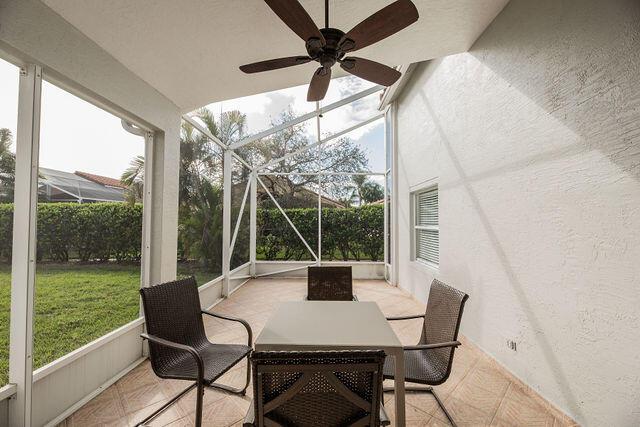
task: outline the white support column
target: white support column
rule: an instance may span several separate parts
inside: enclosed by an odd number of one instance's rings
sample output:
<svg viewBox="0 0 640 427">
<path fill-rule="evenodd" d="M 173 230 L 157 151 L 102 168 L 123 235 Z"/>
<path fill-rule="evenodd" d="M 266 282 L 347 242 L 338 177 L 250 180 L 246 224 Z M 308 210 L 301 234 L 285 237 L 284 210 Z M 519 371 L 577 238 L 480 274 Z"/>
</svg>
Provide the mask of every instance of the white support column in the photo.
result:
<svg viewBox="0 0 640 427">
<path fill-rule="evenodd" d="M 33 369 L 33 317 L 35 286 L 36 260 L 38 165 L 40 129 L 41 86 L 42 74 L 41 66 L 29 65 L 20 70 L 16 150 L 12 274 L 10 334 L 9 381 L 17 385 L 17 396 L 9 403 L 9 426 L 28 426 L 32 424 L 31 417 Z"/>
<path fill-rule="evenodd" d="M 253 170 L 250 177 L 251 183 L 251 187 L 249 199 L 250 203 L 250 263 L 251 261 L 250 270 L 250 275 L 255 278 L 256 268 L 257 233 L 257 173 Z"/>
<path fill-rule="evenodd" d="M 320 266 L 322 262 L 322 196 L 323 188 L 322 175 L 318 175 L 318 219 L 317 238 L 318 248 L 316 265 Z M 318 151 L 317 153 L 319 162 L 322 158 L 321 129 L 320 114 L 316 115 L 317 133 L 317 138 L 316 142 L 318 145 Z M 320 105 L 318 101 L 316 101 L 316 112 L 319 112 L 320 109 Z M 319 167 L 319 164 L 315 165 Z"/>
<path fill-rule="evenodd" d="M 152 211 L 153 165 L 153 150 L 154 132 L 144 132 L 145 168 L 144 173 L 143 196 L 142 246 L 141 249 L 141 274 L 140 287 L 147 287 L 151 286 L 151 247 L 152 235 L 151 231 L 152 217 Z M 139 315 L 144 317 L 144 310 L 142 300 L 143 299 L 139 298 Z M 142 351 L 145 356 L 148 354 L 148 344 L 142 340 Z"/>
<path fill-rule="evenodd" d="M 322 176 L 318 174 L 318 231 L 317 229 L 318 237 L 317 235 L 318 241 L 318 255 L 316 265 L 320 266 L 322 263 L 322 197 L 323 185 Z"/>
<path fill-rule="evenodd" d="M 151 176 L 151 183 L 146 183 L 145 194 L 150 189 L 151 202 L 144 207 L 145 211 L 150 207 L 149 211 L 148 252 L 149 271 L 148 278 L 144 280 L 152 285 L 175 279 L 177 267 L 178 194 L 179 178 L 179 159 L 180 117 L 177 115 L 175 122 L 167 124 L 162 131 L 153 132 L 153 149 L 144 152 L 151 155 L 150 159 L 145 158 L 145 163 L 149 164 L 152 169 L 145 174 L 145 182 Z"/>
<path fill-rule="evenodd" d="M 394 102 L 392 103 L 387 113 L 389 130 L 389 142 L 391 145 L 391 178 L 392 182 L 391 191 L 391 208 L 390 212 L 391 218 L 391 228 L 390 232 L 391 242 L 391 251 L 390 255 L 391 261 L 391 284 L 397 287 L 398 283 L 398 231 L 398 191 L 398 180 L 397 151 L 398 141 L 396 121 L 397 121 L 397 108 Z"/>
<path fill-rule="evenodd" d="M 151 216 L 153 177 L 153 148 L 154 132 L 144 132 L 145 156 L 145 161 L 143 197 L 143 216 L 142 229 L 143 237 L 142 241 L 141 260 L 142 264 L 141 269 L 141 287 L 147 287 L 151 286 L 150 274 L 151 272 L 150 252 L 151 244 Z M 141 316 L 143 314 L 141 306 Z"/>
<path fill-rule="evenodd" d="M 385 264 L 384 271 L 385 280 L 391 282 L 391 275 L 389 259 L 389 250 L 388 252 L 389 244 L 389 220 L 388 185 L 389 172 L 387 169 L 389 164 L 388 149 L 390 143 L 388 135 L 389 128 L 388 121 L 389 113 L 385 111 L 384 128 L 384 142 L 385 164 L 385 172 L 383 185 L 384 191 L 384 205 L 383 203 L 384 211 L 384 227 L 383 225 L 384 233 L 384 248 L 383 252 L 384 254 L 383 259 Z"/>
<path fill-rule="evenodd" d="M 232 176 L 232 151 L 228 149 L 224 150 L 223 171 L 223 226 L 222 271 L 223 275 L 222 296 L 228 297 L 230 289 L 230 266 L 231 220 L 231 206 Z"/>
<path fill-rule="evenodd" d="M 388 191 L 387 187 L 388 181 L 388 174 L 385 174 L 384 179 L 384 206 L 384 227 L 383 225 L 384 232 L 384 254 L 383 258 L 385 263 L 385 279 L 390 282 L 391 278 L 390 269 L 386 267 L 389 266 L 389 255 L 388 251 L 389 243 L 389 230 L 388 223 L 389 214 Z"/>
</svg>

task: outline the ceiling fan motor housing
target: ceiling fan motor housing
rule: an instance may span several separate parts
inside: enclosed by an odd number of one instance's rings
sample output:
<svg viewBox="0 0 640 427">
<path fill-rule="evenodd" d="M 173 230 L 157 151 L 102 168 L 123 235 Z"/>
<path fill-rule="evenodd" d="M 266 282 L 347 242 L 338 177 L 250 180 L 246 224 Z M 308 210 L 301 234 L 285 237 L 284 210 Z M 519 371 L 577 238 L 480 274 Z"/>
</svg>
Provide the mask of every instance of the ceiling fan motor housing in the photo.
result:
<svg viewBox="0 0 640 427">
<path fill-rule="evenodd" d="M 325 68 L 330 68 L 344 57 L 345 53 L 341 48 L 340 43 L 345 33 L 339 29 L 331 28 L 319 29 L 325 39 L 325 44 L 323 47 L 319 39 L 315 38 L 309 39 L 306 43 L 306 48 L 309 56 L 319 63 Z"/>
</svg>

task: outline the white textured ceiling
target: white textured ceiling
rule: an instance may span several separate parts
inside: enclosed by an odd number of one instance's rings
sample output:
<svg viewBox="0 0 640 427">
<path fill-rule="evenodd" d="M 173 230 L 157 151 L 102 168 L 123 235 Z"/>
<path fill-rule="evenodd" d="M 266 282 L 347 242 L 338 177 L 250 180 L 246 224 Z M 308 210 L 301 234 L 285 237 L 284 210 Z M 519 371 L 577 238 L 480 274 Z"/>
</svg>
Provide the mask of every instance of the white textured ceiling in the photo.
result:
<svg viewBox="0 0 640 427">
<path fill-rule="evenodd" d="M 213 102 L 307 83 L 318 65 L 314 62 L 295 67 L 247 76 L 237 69 L 242 64 L 279 57 L 306 54 L 303 42 L 261 0 L 41 0 L 140 77 L 170 99 L 185 112 Z M 414 0 L 420 15 L 419 21 L 393 36 L 357 52 L 358 56 L 369 58 L 392 66 L 431 59 L 467 50 L 509 0 Z M 388 4 L 392 0 L 330 0 L 330 26 L 347 31 L 363 19 Z M 324 22 L 324 0 L 301 0 L 302 4 L 320 27 Z M 343 75 L 343 71 L 337 66 L 333 68 L 334 78 Z"/>
</svg>

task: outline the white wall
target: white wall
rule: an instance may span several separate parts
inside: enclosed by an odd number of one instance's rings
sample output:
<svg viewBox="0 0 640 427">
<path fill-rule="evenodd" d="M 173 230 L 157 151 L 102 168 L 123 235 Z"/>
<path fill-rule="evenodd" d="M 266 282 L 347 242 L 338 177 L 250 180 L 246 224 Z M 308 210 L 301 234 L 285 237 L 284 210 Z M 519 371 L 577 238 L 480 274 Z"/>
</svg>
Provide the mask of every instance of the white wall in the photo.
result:
<svg viewBox="0 0 640 427">
<path fill-rule="evenodd" d="M 461 331 L 549 400 L 585 425 L 640 425 L 640 3 L 636 0 L 512 0 L 469 52 L 420 65 L 398 103 L 399 284 L 425 301 L 430 280 L 435 276 L 471 294 Z M 410 192 L 430 180 L 440 187 L 440 268 L 436 271 L 410 261 Z M 507 350 L 506 338 L 517 340 L 518 352 Z"/>
</svg>

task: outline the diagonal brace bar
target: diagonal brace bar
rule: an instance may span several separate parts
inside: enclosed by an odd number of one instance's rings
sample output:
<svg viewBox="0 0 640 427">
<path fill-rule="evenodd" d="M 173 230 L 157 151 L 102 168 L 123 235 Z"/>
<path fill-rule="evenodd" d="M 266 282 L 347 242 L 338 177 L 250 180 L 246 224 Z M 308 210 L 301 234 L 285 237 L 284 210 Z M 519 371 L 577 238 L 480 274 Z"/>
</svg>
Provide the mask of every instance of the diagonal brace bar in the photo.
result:
<svg viewBox="0 0 640 427">
<path fill-rule="evenodd" d="M 191 117 L 185 114 L 181 118 L 188 123 L 204 135 L 215 143 L 215 144 L 224 149 L 229 147 L 225 144 L 218 138 L 214 135 L 207 129 L 201 125 Z"/>
<path fill-rule="evenodd" d="M 315 259 L 318 260 L 318 257 L 298 230 L 283 209 L 268 189 L 262 180 L 257 176 L 257 181 L 259 182 L 276 206 L 284 216 L 287 221 L 292 228 Z"/>
<path fill-rule="evenodd" d="M 230 258 L 232 257 L 237 237 L 239 230 L 241 220 L 244 212 L 245 206 L 247 200 L 251 182 L 252 181 L 248 180 L 245 190 L 239 213 L 234 230 L 234 235 L 233 233 L 232 241 L 230 247 Z"/>
</svg>

